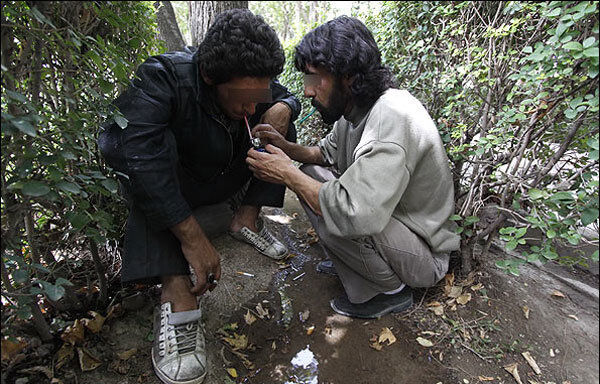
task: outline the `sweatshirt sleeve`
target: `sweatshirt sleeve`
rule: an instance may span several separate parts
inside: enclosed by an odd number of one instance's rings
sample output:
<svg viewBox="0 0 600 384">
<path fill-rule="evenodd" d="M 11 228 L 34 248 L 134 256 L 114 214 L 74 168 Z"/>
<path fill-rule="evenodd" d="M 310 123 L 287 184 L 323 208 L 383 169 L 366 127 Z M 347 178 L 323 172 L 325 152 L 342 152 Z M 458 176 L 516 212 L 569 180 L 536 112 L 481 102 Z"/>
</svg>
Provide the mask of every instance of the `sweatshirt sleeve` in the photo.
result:
<svg viewBox="0 0 600 384">
<path fill-rule="evenodd" d="M 382 231 L 388 223 L 410 180 L 410 173 L 406 165 L 406 155 L 404 149 L 396 143 L 372 141 L 361 148 L 361 153 L 356 160 L 342 175 L 339 179 L 329 181 L 323 184 L 319 192 L 319 201 L 327 228 L 335 235 L 343 237 L 353 237 L 373 235 Z"/>
<path fill-rule="evenodd" d="M 129 123 L 121 135 L 130 188 L 135 204 L 139 206 L 155 229 L 165 229 L 177 224 L 191 215 L 191 209 L 181 194 L 176 175 L 177 158 L 174 149 L 174 140 L 168 130 L 169 121 L 175 108 L 176 82 L 174 75 L 158 58 L 152 57 L 139 67 L 135 79 L 125 93 L 114 102 Z"/>
</svg>

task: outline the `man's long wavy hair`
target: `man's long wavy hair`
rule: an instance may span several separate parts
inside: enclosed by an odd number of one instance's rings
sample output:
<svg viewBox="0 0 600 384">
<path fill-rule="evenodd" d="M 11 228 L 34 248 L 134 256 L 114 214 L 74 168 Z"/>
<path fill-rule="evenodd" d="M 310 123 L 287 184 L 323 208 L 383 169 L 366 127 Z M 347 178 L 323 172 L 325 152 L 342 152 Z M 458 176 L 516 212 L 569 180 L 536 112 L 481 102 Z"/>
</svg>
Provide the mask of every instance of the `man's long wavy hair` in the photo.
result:
<svg viewBox="0 0 600 384">
<path fill-rule="evenodd" d="M 281 44 L 274 30 L 259 16 L 246 9 L 233 9 L 219 14 L 198 47 L 197 59 L 204 74 L 216 84 L 224 83 L 235 77 L 267 77 L 274 78 L 282 72 L 285 58 Z"/>
<path fill-rule="evenodd" d="M 295 67 L 300 71 L 307 73 L 307 65 L 324 68 L 338 78 L 345 76 L 355 77 L 350 88 L 354 103 L 360 107 L 372 105 L 387 89 L 395 86 L 392 74 L 388 68 L 382 65 L 381 55 L 373 36 L 366 26 L 358 19 L 345 16 L 341 16 L 318 27 L 307 34 L 295 49 Z"/>
</svg>

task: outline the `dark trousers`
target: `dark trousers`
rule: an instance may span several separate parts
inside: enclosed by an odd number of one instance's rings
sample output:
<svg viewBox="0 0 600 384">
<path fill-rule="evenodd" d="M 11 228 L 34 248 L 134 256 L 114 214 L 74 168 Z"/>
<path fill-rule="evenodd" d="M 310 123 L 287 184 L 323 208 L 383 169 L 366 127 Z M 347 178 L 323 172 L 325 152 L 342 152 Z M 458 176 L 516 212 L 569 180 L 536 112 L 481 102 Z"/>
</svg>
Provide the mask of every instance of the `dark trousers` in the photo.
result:
<svg viewBox="0 0 600 384">
<path fill-rule="evenodd" d="M 241 205 L 282 207 L 285 193 L 285 185 L 267 183 L 254 178 L 244 162 L 246 152 L 242 150 L 243 161 L 236 161 L 234 166 L 208 183 L 200 182 L 179 165 L 176 171 L 182 194 L 192 209 L 194 215 L 203 229 L 210 238 L 226 232 L 236 209 Z M 127 222 L 121 274 L 123 283 L 132 282 L 151 284 L 159 284 L 161 276 L 190 274 L 189 266 L 181 250 L 180 242 L 169 229 L 156 231 L 128 192 L 127 181 L 122 180 L 123 189 L 127 198 L 130 212 Z M 296 141 L 296 131 L 291 125 L 286 138 L 291 141 Z"/>
</svg>

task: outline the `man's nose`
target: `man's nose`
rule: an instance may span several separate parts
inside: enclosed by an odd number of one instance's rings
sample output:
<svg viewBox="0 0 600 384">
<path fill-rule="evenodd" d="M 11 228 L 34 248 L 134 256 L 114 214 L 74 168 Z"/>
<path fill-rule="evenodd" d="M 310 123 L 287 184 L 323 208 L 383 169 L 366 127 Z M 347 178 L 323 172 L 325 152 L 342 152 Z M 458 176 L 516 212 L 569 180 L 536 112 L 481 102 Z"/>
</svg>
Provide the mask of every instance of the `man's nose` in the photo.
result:
<svg viewBox="0 0 600 384">
<path fill-rule="evenodd" d="M 315 97 L 315 94 L 314 87 L 306 85 L 305 84 L 304 91 L 304 96 L 308 98 L 309 97 Z"/>
</svg>

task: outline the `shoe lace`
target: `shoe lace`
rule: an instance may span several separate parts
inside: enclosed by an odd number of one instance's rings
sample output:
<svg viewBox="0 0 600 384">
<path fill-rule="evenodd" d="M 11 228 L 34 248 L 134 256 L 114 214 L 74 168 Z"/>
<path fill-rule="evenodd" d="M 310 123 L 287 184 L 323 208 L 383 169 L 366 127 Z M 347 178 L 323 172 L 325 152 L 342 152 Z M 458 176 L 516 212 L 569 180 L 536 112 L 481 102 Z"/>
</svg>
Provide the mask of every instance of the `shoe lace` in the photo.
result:
<svg viewBox="0 0 600 384">
<path fill-rule="evenodd" d="M 174 335 L 169 336 L 169 340 L 175 339 L 175 343 L 170 344 L 181 354 L 194 351 L 196 347 L 197 334 L 198 328 L 198 322 L 195 321 L 188 323 L 174 326 Z"/>
</svg>

